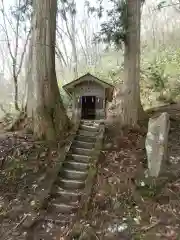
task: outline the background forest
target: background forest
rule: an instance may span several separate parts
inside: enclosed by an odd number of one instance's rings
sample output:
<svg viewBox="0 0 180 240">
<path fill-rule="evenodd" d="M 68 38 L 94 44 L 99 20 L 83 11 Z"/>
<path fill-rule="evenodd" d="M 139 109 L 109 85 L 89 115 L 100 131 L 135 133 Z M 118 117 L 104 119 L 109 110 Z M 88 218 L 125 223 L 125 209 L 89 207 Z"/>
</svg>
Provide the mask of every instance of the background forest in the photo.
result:
<svg viewBox="0 0 180 240">
<path fill-rule="evenodd" d="M 71 81 L 75 78 L 89 72 L 96 75 L 102 79 L 117 85 L 123 78 L 123 49 L 119 49 L 101 42 L 95 41 L 95 37 L 101 29 L 101 24 L 109 19 L 106 10 L 111 10 L 111 1 L 104 1 L 102 5 L 104 9 L 102 16 L 100 17 L 101 13 L 96 11 L 96 7 L 100 7 L 98 2 L 95 7 L 91 2 L 82 0 L 78 1 L 59 1 L 59 5 L 57 25 L 56 62 L 56 72 L 61 95 L 66 106 L 70 105 L 68 97 L 62 90 L 62 85 Z M 143 6 L 142 10 L 141 43 L 141 91 L 142 103 L 145 108 L 169 102 L 177 101 L 180 89 L 179 76 L 179 57 L 180 56 L 179 21 L 180 11 L 177 4 L 178 0 L 165 5 L 158 5 L 161 1 L 149 0 Z M 23 9 L 24 4 L 24 0 L 16 0 L 12 1 L 1 1 L 0 30 L 0 95 L 1 117 L 5 112 L 14 111 L 14 96 L 18 93 L 18 102 L 19 108 L 23 103 L 26 83 L 25 80 L 27 61 L 27 52 L 30 34 L 30 18 L 31 8 Z M 17 82 L 17 89 L 15 88 Z"/>
<path fill-rule="evenodd" d="M 179 144 L 180 132 L 180 0 L 46 0 L 0 0 L 0 240 L 55 239 L 103 239 L 135 239 L 139 240 L 158 239 L 180 239 L 180 148 Z M 74 113 L 71 107 L 72 101 L 62 88 L 65 85 L 88 72 L 115 86 L 114 96 L 113 87 L 102 83 L 103 92 L 96 96 L 104 101 L 103 108 L 96 109 L 95 95 L 89 96 L 89 92 L 82 95 L 78 92 L 74 95 Z M 93 106 L 84 105 L 78 98 L 85 96 L 90 97 Z M 93 112 L 93 119 L 84 117 L 83 109 Z M 103 117 L 97 120 L 96 110 L 103 111 Z"/>
</svg>

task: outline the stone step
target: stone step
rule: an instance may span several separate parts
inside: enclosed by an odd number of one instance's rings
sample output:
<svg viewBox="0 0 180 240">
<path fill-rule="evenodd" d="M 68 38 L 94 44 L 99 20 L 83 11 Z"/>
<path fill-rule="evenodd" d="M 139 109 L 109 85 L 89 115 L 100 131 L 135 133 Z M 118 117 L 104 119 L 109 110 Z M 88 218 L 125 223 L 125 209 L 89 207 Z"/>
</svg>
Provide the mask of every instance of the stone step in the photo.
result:
<svg viewBox="0 0 180 240">
<path fill-rule="evenodd" d="M 95 137 L 95 139 L 98 134 L 98 132 L 92 132 L 84 130 L 79 129 L 77 133 L 77 135 L 89 137 Z"/>
<path fill-rule="evenodd" d="M 75 140 L 74 141 L 72 145 L 72 147 L 76 147 L 81 148 L 90 149 L 94 148 L 95 144 L 95 143 L 81 141 Z"/>
<path fill-rule="evenodd" d="M 70 190 L 83 189 L 85 185 L 85 182 L 83 181 L 73 180 L 62 178 L 60 180 L 59 178 L 57 182 L 58 186 L 59 186 L 64 189 L 66 190 Z"/>
<path fill-rule="evenodd" d="M 67 213 L 72 213 L 76 211 L 78 207 L 78 205 L 74 205 L 62 203 L 58 203 L 56 200 L 52 200 L 51 203 L 52 206 L 56 208 L 58 212 L 66 214 Z"/>
<path fill-rule="evenodd" d="M 75 147 L 77 148 L 74 147 L 70 149 L 70 153 L 80 155 L 88 156 L 92 156 L 93 150 L 91 149 L 79 148 Z"/>
<path fill-rule="evenodd" d="M 75 170 L 80 171 L 87 171 L 89 167 L 89 164 L 88 163 L 78 162 L 74 162 L 73 160 L 71 161 L 65 161 L 63 167 L 64 165 L 64 168 Z"/>
<path fill-rule="evenodd" d="M 99 127 L 89 125 L 81 124 L 80 127 L 81 131 L 82 130 L 93 132 L 97 132 L 96 133 L 99 131 Z"/>
<path fill-rule="evenodd" d="M 75 202 L 79 201 L 82 194 L 81 192 L 75 191 L 71 191 L 65 190 L 57 186 L 52 190 L 52 197 L 57 197 L 61 199 L 61 201 L 65 203 L 70 202 Z"/>
<path fill-rule="evenodd" d="M 75 138 L 76 141 L 81 141 L 89 143 L 95 143 L 96 141 L 96 137 L 89 136 L 87 137 L 88 136 L 77 135 Z"/>
<path fill-rule="evenodd" d="M 74 161 L 88 163 L 90 162 L 91 156 L 82 155 L 71 153 L 70 152 L 67 156 L 67 160 L 70 161 Z"/>
<path fill-rule="evenodd" d="M 80 171 L 67 169 L 64 168 L 62 171 L 61 173 L 60 171 L 60 175 L 66 179 L 78 180 L 85 181 L 85 180 L 87 176 L 87 172 Z"/>
<path fill-rule="evenodd" d="M 70 223 L 71 219 L 70 217 L 69 219 L 69 214 L 64 214 L 58 211 L 57 211 L 56 207 L 53 206 L 49 204 L 48 210 L 44 219 L 44 220 L 47 224 L 48 222 L 52 223 L 57 224 L 57 228 L 58 227 L 62 224 L 62 226 L 66 224 Z M 41 237 L 40 239 L 42 239 Z"/>
<path fill-rule="evenodd" d="M 99 122 L 95 121 L 81 120 L 81 124 L 84 125 L 90 126 L 99 127 L 100 126 Z"/>
</svg>

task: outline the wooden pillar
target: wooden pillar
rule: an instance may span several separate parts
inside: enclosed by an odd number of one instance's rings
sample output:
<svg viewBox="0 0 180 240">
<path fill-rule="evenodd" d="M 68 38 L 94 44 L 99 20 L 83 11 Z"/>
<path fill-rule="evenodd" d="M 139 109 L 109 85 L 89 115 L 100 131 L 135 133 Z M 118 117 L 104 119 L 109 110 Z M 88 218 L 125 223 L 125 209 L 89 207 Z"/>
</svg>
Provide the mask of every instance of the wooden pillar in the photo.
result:
<svg viewBox="0 0 180 240">
<path fill-rule="evenodd" d="M 72 120 L 74 123 L 79 122 L 79 121 L 81 117 L 81 104 L 79 104 L 78 100 L 80 100 L 79 97 L 74 94 L 73 97 L 73 109 Z"/>
</svg>

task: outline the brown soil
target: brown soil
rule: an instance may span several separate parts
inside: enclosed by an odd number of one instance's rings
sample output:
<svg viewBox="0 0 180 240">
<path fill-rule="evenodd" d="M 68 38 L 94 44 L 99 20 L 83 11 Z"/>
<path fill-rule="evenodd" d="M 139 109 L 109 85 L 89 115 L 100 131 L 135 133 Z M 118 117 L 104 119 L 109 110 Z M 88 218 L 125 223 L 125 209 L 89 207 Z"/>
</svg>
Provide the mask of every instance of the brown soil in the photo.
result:
<svg viewBox="0 0 180 240">
<path fill-rule="evenodd" d="M 104 146 L 101 154 L 96 181 L 93 190 L 88 212 L 86 216 L 76 222 L 76 224 L 68 229 L 64 226 L 63 230 L 59 229 L 55 229 L 56 225 L 45 226 L 44 233 L 46 237 L 46 229 L 57 230 L 56 238 L 51 237 L 45 238 L 51 240 L 58 239 L 103 239 L 142 239 L 146 240 L 157 239 L 180 239 L 180 190 L 180 148 L 179 144 L 180 134 L 180 129 L 179 106 L 172 105 L 164 110 L 171 112 L 171 128 L 169 138 L 169 163 L 165 172 L 157 180 L 145 178 L 146 158 L 144 143 L 146 132 L 138 130 L 126 130 L 120 131 L 117 126 L 107 128 Z M 0 240 L 16 240 L 27 239 L 27 232 L 21 228 L 21 222 L 24 217 L 25 208 L 28 202 L 31 203 L 37 187 L 41 184 L 41 180 L 48 169 L 53 166 L 58 155 L 56 146 L 52 147 L 40 142 L 35 142 L 31 135 L 16 133 L 9 133 L 1 136 L 0 141 L 0 167 L 1 165 L 0 177 Z M 38 231 L 43 231 L 37 228 L 33 233 L 29 239 L 43 240 L 44 237 L 39 237 Z"/>
<path fill-rule="evenodd" d="M 21 222 L 25 215 L 28 205 L 33 204 L 33 200 L 37 190 L 41 184 L 47 171 L 54 165 L 58 155 L 57 146 L 50 146 L 42 142 L 37 142 L 34 140 L 32 135 L 18 132 L 16 133 L 11 133 L 1 134 L 0 141 L 0 239 L 19 239 L 18 226 Z"/>
<path fill-rule="evenodd" d="M 89 235 L 95 237 L 90 239 L 118 239 L 174 239 L 179 239 L 180 235 L 180 202 L 179 204 L 180 195 L 179 191 L 180 185 L 180 162 L 178 161 L 180 154 L 180 149 L 177 144 L 180 134 L 177 130 L 180 126 L 180 122 L 172 123 L 169 146 L 170 154 L 171 164 L 167 166 L 167 171 L 155 181 L 145 178 L 144 174 L 146 163 L 145 151 L 143 145 L 144 139 L 144 135 L 137 132 L 128 131 L 124 132 L 122 136 L 108 139 L 114 145 L 109 149 L 104 149 L 98 171 L 97 181 L 94 187 L 92 200 L 87 217 L 84 222 L 80 236 L 84 234 L 84 239 L 88 239 Z"/>
<path fill-rule="evenodd" d="M 146 134 L 142 129 L 137 131 L 127 130 L 119 131 L 117 126 L 112 127 L 107 129 L 105 142 L 100 161 L 96 183 L 93 190 L 92 199 L 86 219 L 81 219 L 72 230 L 72 236 L 78 237 L 74 239 L 124 239 L 141 239 L 145 240 L 158 239 L 167 239 L 171 240 L 176 239 L 180 239 L 180 190 L 180 148 L 179 144 L 180 134 L 180 130 L 179 105 L 162 108 L 156 109 L 155 114 L 165 110 L 169 112 L 171 116 L 171 126 L 169 138 L 169 162 L 166 169 L 158 179 L 145 178 L 145 171 L 147 163 L 144 144 Z"/>
</svg>

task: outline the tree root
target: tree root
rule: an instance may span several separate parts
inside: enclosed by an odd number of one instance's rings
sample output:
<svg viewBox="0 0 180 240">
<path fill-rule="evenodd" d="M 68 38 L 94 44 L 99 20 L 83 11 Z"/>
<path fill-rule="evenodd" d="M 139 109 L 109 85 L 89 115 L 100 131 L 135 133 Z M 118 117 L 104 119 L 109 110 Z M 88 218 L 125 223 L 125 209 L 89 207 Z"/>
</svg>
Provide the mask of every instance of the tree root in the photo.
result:
<svg viewBox="0 0 180 240">
<path fill-rule="evenodd" d="M 5 131 L 15 131 L 24 130 L 28 132 L 32 132 L 30 130 L 32 126 L 31 124 L 32 122 L 29 118 L 28 120 L 26 113 L 22 112 L 17 112 L 14 114 L 7 113 L 2 120 L 2 123 Z"/>
<path fill-rule="evenodd" d="M 147 226 L 142 227 L 141 230 L 141 231 L 146 232 L 150 230 L 160 224 L 162 222 L 159 220 Z"/>
</svg>

